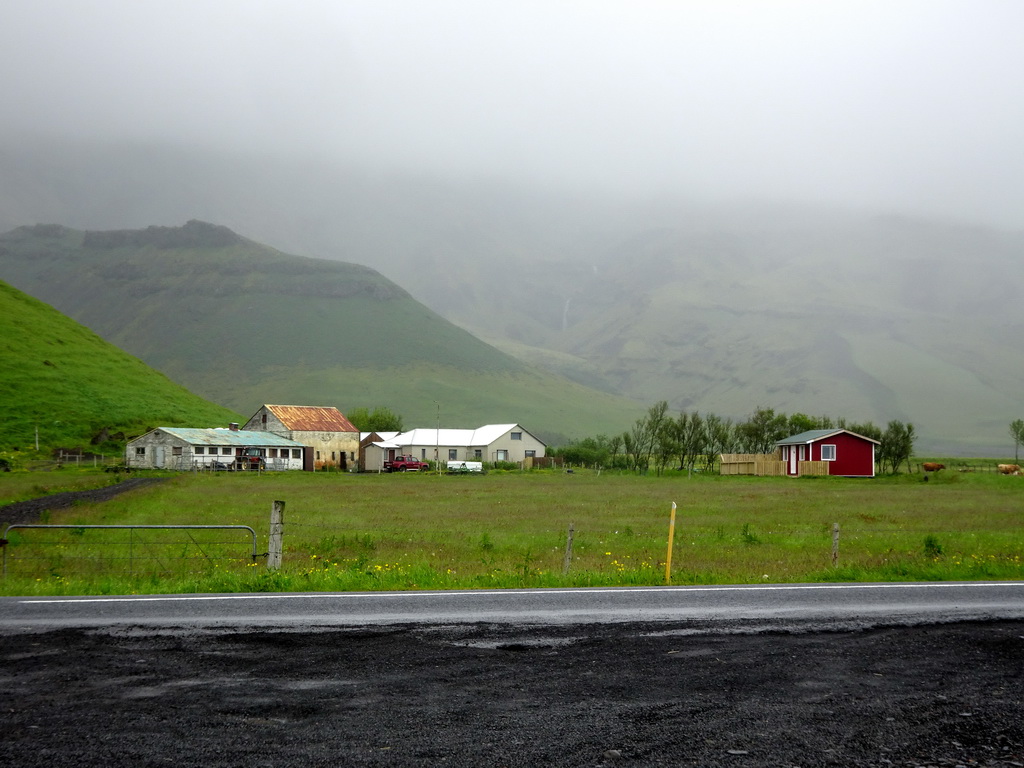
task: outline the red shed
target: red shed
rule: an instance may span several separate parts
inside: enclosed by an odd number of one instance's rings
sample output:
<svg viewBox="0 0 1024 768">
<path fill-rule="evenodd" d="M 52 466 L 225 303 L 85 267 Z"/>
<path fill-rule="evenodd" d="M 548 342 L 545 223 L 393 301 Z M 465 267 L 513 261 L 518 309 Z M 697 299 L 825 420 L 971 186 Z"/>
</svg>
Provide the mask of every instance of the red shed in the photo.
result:
<svg viewBox="0 0 1024 768">
<path fill-rule="evenodd" d="M 844 429 L 824 429 L 807 431 L 777 442 L 786 466 L 787 475 L 800 475 L 800 462 L 807 461 L 827 462 L 828 475 L 858 477 L 873 477 L 875 473 L 875 448 L 881 442 Z"/>
</svg>

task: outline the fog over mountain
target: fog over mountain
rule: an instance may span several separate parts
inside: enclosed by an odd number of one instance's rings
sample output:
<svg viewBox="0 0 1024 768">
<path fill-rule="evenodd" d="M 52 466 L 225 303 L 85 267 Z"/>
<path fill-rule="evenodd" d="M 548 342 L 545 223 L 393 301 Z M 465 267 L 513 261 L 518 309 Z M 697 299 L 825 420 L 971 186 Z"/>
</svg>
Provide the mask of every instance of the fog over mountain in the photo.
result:
<svg viewBox="0 0 1024 768">
<path fill-rule="evenodd" d="M 1023 225 L 1024 151 L 1021 147 L 1024 6 L 1013 1 L 882 0 L 758 2 L 754 0 L 468 3 L 461 0 L 270 1 L 266 0 L 39 1 L 5 3 L 0 35 L 0 97 L 5 105 L 2 133 L 168 141 L 210 148 L 246 149 L 277 156 L 353 161 L 474 178 L 507 178 L 646 196 L 675 192 L 703 199 L 769 199 L 854 205 L 877 211 L 937 215 L 1014 227 Z"/>
<path fill-rule="evenodd" d="M 40 0 L 6 7 L 0 30 L 0 96 L 6 108 L 0 135 L 0 230 L 44 221 L 88 230 L 178 224 L 197 217 L 293 253 L 346 260 L 375 268 L 443 315 L 511 353 L 607 391 L 740 417 L 757 405 L 866 420 L 913 419 L 927 448 L 1006 453 L 1006 424 L 1024 414 L 1024 327 L 1016 314 L 1024 254 L 1024 102 L 1018 96 L 1024 61 L 1024 6 L 1010 2 L 693 2 L 476 4 L 460 2 L 160 2 Z"/>
</svg>

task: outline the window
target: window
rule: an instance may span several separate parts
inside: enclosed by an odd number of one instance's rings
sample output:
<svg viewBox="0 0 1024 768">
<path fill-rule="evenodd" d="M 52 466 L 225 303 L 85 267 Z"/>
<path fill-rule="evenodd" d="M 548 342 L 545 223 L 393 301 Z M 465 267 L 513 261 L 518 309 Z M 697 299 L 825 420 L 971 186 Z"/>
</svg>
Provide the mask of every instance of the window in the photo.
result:
<svg viewBox="0 0 1024 768">
<path fill-rule="evenodd" d="M 269 457 L 272 458 L 278 458 L 278 449 L 274 448 L 270 448 L 269 451 Z"/>
<path fill-rule="evenodd" d="M 195 455 L 204 455 L 205 453 L 205 447 L 201 446 L 196 446 L 195 448 L 194 446 L 194 451 Z"/>
<path fill-rule="evenodd" d="M 320 452 L 318 449 L 316 452 L 316 460 L 319 461 L 320 459 Z"/>
<path fill-rule="evenodd" d="M 821 461 L 834 461 L 836 458 L 836 446 L 833 444 L 823 444 L 821 447 Z"/>
<path fill-rule="evenodd" d="M 508 450 L 496 450 L 496 461 L 508 461 Z"/>
<path fill-rule="evenodd" d="M 451 460 L 457 460 L 457 449 L 449 449 L 448 455 L 448 459 Z"/>
<path fill-rule="evenodd" d="M 483 455 L 483 453 L 482 449 L 478 448 L 476 450 L 475 448 L 473 454 L 475 459 L 482 459 Z"/>
<path fill-rule="evenodd" d="M 802 461 L 806 460 L 806 445 L 799 445 L 799 451 L 798 460 Z"/>
<path fill-rule="evenodd" d="M 525 453 L 525 457 L 530 458 L 536 457 L 536 451 L 534 450 L 526 450 Z"/>
<path fill-rule="evenodd" d="M 301 458 L 301 449 L 292 449 L 292 457 L 295 458 Z"/>
<path fill-rule="evenodd" d="M 182 454 L 182 447 L 180 446 L 172 446 L 172 455 L 175 456 L 181 456 Z"/>
<path fill-rule="evenodd" d="M 143 456 L 147 453 L 145 447 L 136 447 L 135 450 L 135 455 L 138 456 Z"/>
<path fill-rule="evenodd" d="M 226 447 L 222 447 L 221 451 L 222 455 L 232 455 L 232 448 L 228 446 L 224 446 Z"/>
<path fill-rule="evenodd" d="M 519 441 L 522 440 L 522 432 L 511 432 L 510 435 L 511 440 Z"/>
</svg>

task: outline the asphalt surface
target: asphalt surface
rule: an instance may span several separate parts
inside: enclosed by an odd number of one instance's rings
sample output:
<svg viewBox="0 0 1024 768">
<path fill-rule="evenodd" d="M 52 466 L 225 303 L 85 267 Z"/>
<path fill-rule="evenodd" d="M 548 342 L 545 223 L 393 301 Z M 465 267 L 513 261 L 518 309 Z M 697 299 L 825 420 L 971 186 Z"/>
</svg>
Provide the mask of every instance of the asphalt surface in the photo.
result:
<svg viewBox="0 0 1024 768">
<path fill-rule="evenodd" d="M 593 624 L 624 622 L 695 621 L 710 623 L 755 621 L 762 630 L 776 621 L 799 619 L 806 629 L 853 629 L 885 623 L 927 623 L 1003 619 L 1024 620 L 1024 581 L 1006 582 L 865 583 L 479 590 L 337 593 L 284 593 L 155 595 L 80 597 L 0 597 L 0 632 L 77 626 L 142 625 L 307 629 L 328 626 L 354 626 L 404 623 L 441 624 L 483 622 L 520 625 Z"/>
<path fill-rule="evenodd" d="M 0 632 L 0 764 L 16 766 L 422 766 L 1024 766 L 1024 620 L 864 626 L 825 632 L 818 621 L 776 620 L 530 624 L 500 623 L 406 623 L 305 629 L 136 625 L 14 630 Z"/>
</svg>

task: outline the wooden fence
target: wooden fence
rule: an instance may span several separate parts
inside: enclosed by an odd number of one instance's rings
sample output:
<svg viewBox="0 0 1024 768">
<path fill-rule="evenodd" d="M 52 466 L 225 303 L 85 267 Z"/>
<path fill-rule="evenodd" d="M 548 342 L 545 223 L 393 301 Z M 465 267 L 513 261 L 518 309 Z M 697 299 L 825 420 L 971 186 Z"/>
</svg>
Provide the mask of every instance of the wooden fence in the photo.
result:
<svg viewBox="0 0 1024 768">
<path fill-rule="evenodd" d="M 780 454 L 776 452 L 771 454 L 720 454 L 720 475 L 786 476 L 787 472 L 786 462 L 781 459 Z M 800 461 L 798 467 L 799 475 L 827 476 L 829 473 L 828 462 L 816 461 Z"/>
</svg>

